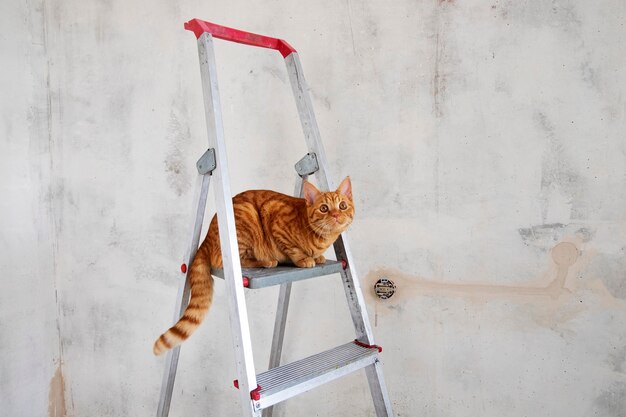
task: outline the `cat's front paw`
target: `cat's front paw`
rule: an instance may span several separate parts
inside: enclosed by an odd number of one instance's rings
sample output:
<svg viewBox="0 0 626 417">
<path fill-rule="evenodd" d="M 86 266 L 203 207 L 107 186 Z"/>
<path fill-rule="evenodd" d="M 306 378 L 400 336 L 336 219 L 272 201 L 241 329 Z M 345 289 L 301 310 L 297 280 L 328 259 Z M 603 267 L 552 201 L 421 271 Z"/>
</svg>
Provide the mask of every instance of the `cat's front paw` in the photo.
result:
<svg viewBox="0 0 626 417">
<path fill-rule="evenodd" d="M 326 263 L 326 259 L 323 255 L 319 255 L 321 256 L 315 258 L 315 263 L 318 264 L 322 264 Z"/>
<path fill-rule="evenodd" d="M 267 268 L 273 268 L 277 266 L 278 265 L 278 261 L 277 260 L 273 260 L 271 261 L 263 261 L 262 267 Z"/>
<path fill-rule="evenodd" d="M 307 258 L 304 258 L 294 262 L 296 266 L 303 268 L 310 268 L 315 266 L 316 262 L 313 258 L 309 257 L 305 257 Z"/>
</svg>

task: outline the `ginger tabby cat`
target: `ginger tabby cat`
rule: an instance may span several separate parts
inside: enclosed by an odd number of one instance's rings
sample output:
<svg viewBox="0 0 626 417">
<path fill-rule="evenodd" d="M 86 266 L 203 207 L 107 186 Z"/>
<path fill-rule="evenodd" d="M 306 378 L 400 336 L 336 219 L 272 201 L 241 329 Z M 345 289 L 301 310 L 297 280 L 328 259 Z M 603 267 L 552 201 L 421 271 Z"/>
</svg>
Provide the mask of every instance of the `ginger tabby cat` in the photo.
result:
<svg viewBox="0 0 626 417">
<path fill-rule="evenodd" d="M 242 267 L 275 267 L 280 263 L 292 263 L 299 267 L 307 268 L 326 262 L 323 254 L 327 249 L 352 222 L 354 214 L 350 177 L 345 177 L 335 192 L 322 192 L 305 180 L 303 186 L 303 198 L 298 198 L 267 190 L 256 190 L 246 191 L 235 196 L 233 202 L 239 252 Z M 210 272 L 212 268 L 223 268 L 218 230 L 217 216 L 213 215 L 208 232 L 193 261 L 189 273 L 191 295 L 189 304 L 180 320 L 156 340 L 153 350 L 155 356 L 182 343 L 197 329 L 208 311 L 212 301 L 213 291 L 213 278 Z"/>
</svg>

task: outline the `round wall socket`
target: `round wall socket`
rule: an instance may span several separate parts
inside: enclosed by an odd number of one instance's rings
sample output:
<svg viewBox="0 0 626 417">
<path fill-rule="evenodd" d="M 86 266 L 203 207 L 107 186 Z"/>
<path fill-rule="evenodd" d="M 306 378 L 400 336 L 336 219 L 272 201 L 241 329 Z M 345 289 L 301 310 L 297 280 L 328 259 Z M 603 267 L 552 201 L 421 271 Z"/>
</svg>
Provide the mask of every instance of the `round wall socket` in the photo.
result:
<svg viewBox="0 0 626 417">
<path fill-rule="evenodd" d="M 382 277 L 375 283 L 374 288 L 375 293 L 380 299 L 385 300 L 391 298 L 395 294 L 396 288 L 395 284 L 391 280 L 386 277 Z"/>
</svg>

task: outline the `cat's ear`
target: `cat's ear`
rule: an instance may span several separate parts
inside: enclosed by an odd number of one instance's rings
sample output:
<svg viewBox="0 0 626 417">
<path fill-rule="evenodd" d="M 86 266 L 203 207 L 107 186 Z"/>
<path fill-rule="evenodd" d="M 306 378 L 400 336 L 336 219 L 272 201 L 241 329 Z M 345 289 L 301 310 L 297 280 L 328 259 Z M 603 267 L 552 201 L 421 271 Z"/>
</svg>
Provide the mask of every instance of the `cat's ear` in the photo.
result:
<svg viewBox="0 0 626 417">
<path fill-rule="evenodd" d="M 309 206 L 313 205 L 317 197 L 321 193 L 314 185 L 309 182 L 305 180 L 304 182 L 303 180 L 303 194 L 306 201 L 306 204 Z"/>
<path fill-rule="evenodd" d="M 337 189 L 336 192 L 345 196 L 352 200 L 352 192 L 351 181 L 349 176 L 347 176 L 341 183 Z"/>
</svg>

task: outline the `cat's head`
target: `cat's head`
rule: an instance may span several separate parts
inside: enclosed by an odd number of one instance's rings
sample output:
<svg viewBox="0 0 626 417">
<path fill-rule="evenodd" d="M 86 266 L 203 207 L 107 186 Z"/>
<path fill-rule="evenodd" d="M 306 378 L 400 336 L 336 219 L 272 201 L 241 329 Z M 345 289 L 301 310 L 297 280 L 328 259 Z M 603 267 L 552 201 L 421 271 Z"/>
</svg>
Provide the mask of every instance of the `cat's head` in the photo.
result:
<svg viewBox="0 0 626 417">
<path fill-rule="evenodd" d="M 324 192 L 319 191 L 316 187 L 307 181 L 303 182 L 303 193 L 307 208 L 307 212 L 310 225 L 318 234 L 323 235 L 339 233 L 343 232 L 351 223 L 355 213 L 352 194 L 351 182 L 348 176 L 341 183 L 336 191 Z"/>
</svg>

